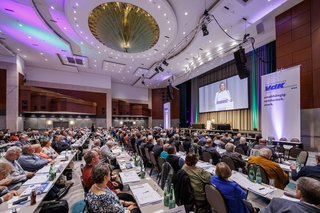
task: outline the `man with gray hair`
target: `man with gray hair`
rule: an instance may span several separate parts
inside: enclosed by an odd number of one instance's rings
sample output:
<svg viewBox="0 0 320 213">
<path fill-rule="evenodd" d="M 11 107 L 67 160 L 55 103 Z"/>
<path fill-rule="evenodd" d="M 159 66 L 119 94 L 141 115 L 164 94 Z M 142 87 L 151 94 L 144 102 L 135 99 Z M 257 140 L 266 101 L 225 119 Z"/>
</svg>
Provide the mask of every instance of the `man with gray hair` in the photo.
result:
<svg viewBox="0 0 320 213">
<path fill-rule="evenodd" d="M 293 164 L 290 166 L 291 170 L 291 175 L 293 180 L 296 180 L 300 178 L 301 177 L 309 177 L 314 178 L 320 181 L 320 152 L 315 155 L 316 161 L 317 164 L 314 166 L 305 166 L 301 168 L 299 172 L 297 172 L 297 169 L 295 164 Z"/>
<path fill-rule="evenodd" d="M 235 145 L 229 142 L 225 146 L 226 152 L 222 154 L 222 158 L 224 156 L 230 157 L 232 160 L 234 164 L 236 170 L 242 169 L 242 172 L 246 174 L 246 163 L 242 158 L 241 154 L 234 152 L 235 146 Z"/>
<path fill-rule="evenodd" d="M 17 160 L 20 156 L 22 149 L 16 146 L 13 146 L 8 149 L 5 155 L 0 161 L 3 162 L 8 163 L 11 167 L 11 171 L 9 177 L 11 180 L 11 182 L 7 185 L 8 189 L 14 190 L 19 189 L 23 182 L 30 178 L 34 177 L 34 173 L 24 171 L 20 164 L 19 164 Z"/>
<path fill-rule="evenodd" d="M 281 198 L 273 198 L 269 205 L 260 212 L 262 213 L 279 213 L 283 212 L 290 213 L 296 213 L 307 212 L 320 213 L 320 182 L 312 178 L 306 177 L 301 177 L 297 182 L 296 193 L 296 197 L 301 201 L 297 202 Z"/>
<path fill-rule="evenodd" d="M 22 155 L 19 157 L 18 161 L 22 167 L 25 171 L 34 172 L 42 168 L 50 162 L 46 159 L 42 158 L 34 153 L 34 151 L 35 151 L 33 146 L 29 144 L 30 145 L 24 145 L 22 149 Z"/>
<path fill-rule="evenodd" d="M 284 189 L 288 182 L 288 174 L 284 172 L 280 166 L 276 163 L 271 160 L 270 160 L 272 156 L 272 151 L 267 148 L 263 148 L 259 150 L 260 154 L 260 156 L 250 156 L 248 160 L 249 165 L 250 164 L 254 164 L 258 165 L 264 169 L 267 174 L 269 179 L 274 179 L 275 181 L 275 187 L 279 188 L 280 189 Z"/>
<path fill-rule="evenodd" d="M 100 152 L 101 150 L 101 159 L 102 157 L 101 162 L 104 163 L 109 163 L 109 161 L 112 165 L 116 165 L 116 161 L 115 163 L 116 157 L 121 153 L 112 153 L 111 150 L 113 148 L 114 144 L 114 142 L 110 140 L 108 140 L 105 145 L 101 147 Z"/>
</svg>

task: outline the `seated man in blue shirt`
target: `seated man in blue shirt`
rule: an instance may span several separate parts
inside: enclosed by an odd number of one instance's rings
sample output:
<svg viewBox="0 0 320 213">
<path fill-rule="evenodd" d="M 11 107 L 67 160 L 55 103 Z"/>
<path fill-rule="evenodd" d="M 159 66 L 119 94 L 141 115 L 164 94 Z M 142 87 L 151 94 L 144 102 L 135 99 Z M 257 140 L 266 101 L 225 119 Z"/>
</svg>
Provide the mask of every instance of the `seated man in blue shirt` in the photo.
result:
<svg viewBox="0 0 320 213">
<path fill-rule="evenodd" d="M 309 177 L 314 178 L 320 181 L 320 153 L 317 153 L 315 156 L 317 165 L 313 166 L 305 166 L 301 168 L 299 172 L 297 172 L 297 169 L 295 164 L 293 164 L 290 166 L 292 179 L 296 181 L 298 179 L 301 177 Z"/>
<path fill-rule="evenodd" d="M 35 172 L 40 169 L 42 168 L 50 162 L 46 159 L 42 158 L 34 153 L 34 149 L 32 145 L 24 145 L 22 149 L 22 154 L 19 158 L 18 161 L 22 168 L 26 171 L 31 172 Z"/>
</svg>

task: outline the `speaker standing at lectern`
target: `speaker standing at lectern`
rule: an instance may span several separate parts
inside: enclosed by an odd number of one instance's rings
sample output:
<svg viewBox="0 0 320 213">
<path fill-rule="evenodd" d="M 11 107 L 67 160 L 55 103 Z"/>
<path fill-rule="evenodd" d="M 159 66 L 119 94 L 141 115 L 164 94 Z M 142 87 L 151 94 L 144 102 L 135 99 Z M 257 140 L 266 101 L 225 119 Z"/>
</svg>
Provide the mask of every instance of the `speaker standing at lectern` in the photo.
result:
<svg viewBox="0 0 320 213">
<path fill-rule="evenodd" d="M 219 91 L 216 93 L 215 98 L 215 110 L 224 110 L 233 109 L 234 107 L 234 105 L 232 101 L 231 100 L 231 96 L 229 90 L 226 89 L 224 81 L 219 84 Z"/>
</svg>

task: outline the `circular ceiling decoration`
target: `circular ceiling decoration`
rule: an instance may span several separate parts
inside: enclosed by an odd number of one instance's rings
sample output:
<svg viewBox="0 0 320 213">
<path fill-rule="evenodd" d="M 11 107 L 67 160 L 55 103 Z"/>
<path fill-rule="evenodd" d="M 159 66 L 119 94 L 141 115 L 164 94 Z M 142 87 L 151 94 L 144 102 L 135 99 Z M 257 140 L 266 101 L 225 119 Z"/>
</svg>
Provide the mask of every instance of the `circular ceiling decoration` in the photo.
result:
<svg viewBox="0 0 320 213">
<path fill-rule="evenodd" d="M 92 10 L 88 20 L 90 31 L 95 37 L 95 38 L 108 47 L 121 52 L 132 53 L 138 53 L 143 52 L 153 47 L 158 42 L 160 33 L 158 24 L 150 14 L 141 8 L 130 3 L 118 2 L 108 2 L 98 6 Z"/>
</svg>

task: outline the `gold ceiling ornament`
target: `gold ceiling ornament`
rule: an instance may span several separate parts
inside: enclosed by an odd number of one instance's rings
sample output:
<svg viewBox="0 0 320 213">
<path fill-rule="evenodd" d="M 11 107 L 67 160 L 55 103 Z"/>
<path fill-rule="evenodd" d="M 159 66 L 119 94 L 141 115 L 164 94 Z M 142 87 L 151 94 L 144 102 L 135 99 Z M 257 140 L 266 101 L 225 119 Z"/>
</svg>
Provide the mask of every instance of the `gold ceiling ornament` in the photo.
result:
<svg viewBox="0 0 320 213">
<path fill-rule="evenodd" d="M 159 35 L 160 33 L 158 24 L 150 14 L 141 8 L 130 3 L 118 2 L 109 2 L 100 5 L 93 9 L 88 20 L 89 27 L 95 38 L 108 47 L 121 52 L 134 53 L 138 53 L 143 52 L 153 47 L 159 39 Z"/>
</svg>

